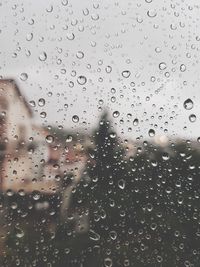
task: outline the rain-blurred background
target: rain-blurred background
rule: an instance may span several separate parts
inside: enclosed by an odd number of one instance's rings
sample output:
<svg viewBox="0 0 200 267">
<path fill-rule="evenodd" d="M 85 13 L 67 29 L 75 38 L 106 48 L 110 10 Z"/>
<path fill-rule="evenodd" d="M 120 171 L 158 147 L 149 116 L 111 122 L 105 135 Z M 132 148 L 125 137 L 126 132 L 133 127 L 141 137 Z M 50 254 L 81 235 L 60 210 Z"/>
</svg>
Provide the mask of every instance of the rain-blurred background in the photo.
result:
<svg viewBox="0 0 200 267">
<path fill-rule="evenodd" d="M 31 1 L 27 0 L 9 1 L 3 0 L 0 4 L 0 166 L 0 266 L 45 267 L 96 267 L 146 266 L 153 267 L 200 266 L 200 164 L 200 137 L 199 56 L 200 42 L 199 13 L 200 6 L 197 0 L 188 1 L 180 0 L 175 1 L 153 0 L 131 1 L 125 0 L 83 1 L 77 0 Z"/>
</svg>

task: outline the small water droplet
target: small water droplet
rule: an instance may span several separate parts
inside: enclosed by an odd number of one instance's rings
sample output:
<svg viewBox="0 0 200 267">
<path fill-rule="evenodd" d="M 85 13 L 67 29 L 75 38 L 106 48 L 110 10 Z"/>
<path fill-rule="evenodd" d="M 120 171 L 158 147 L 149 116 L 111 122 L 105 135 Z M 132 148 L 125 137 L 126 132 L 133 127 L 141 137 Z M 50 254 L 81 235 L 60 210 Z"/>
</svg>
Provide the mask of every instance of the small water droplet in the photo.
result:
<svg viewBox="0 0 200 267">
<path fill-rule="evenodd" d="M 39 60 L 41 61 L 45 61 L 47 58 L 47 56 L 46 52 L 42 52 L 39 56 Z"/>
<path fill-rule="evenodd" d="M 122 72 L 122 76 L 125 78 L 129 78 L 131 74 L 129 70 L 126 70 Z"/>
<path fill-rule="evenodd" d="M 155 131 L 152 129 L 150 129 L 148 133 L 150 137 L 154 137 L 155 135 Z"/>
<path fill-rule="evenodd" d="M 45 104 L 45 99 L 44 98 L 40 98 L 38 101 L 38 105 L 41 107 L 43 107 Z"/>
<path fill-rule="evenodd" d="M 53 143 L 54 141 L 54 137 L 51 135 L 47 135 L 46 138 L 46 142 L 49 143 Z"/>
<path fill-rule="evenodd" d="M 26 36 L 26 40 L 29 41 L 31 41 L 33 38 L 33 33 L 28 33 Z"/>
<path fill-rule="evenodd" d="M 28 78 L 28 74 L 26 73 L 21 73 L 20 78 L 22 81 L 26 81 Z"/>
<path fill-rule="evenodd" d="M 119 111 L 114 111 L 113 114 L 114 119 L 115 118 L 119 117 L 120 113 Z"/>
<path fill-rule="evenodd" d="M 93 231 L 94 230 L 89 230 L 89 238 L 94 241 L 96 241 L 100 240 L 100 235 Z"/>
<path fill-rule="evenodd" d="M 186 110 L 191 110 L 192 109 L 194 105 L 193 101 L 189 98 L 186 100 L 185 100 L 183 105 Z"/>
<path fill-rule="evenodd" d="M 125 180 L 123 179 L 121 179 L 118 181 L 118 185 L 120 189 L 124 189 L 125 187 Z"/>
<path fill-rule="evenodd" d="M 190 122 L 195 122 L 196 120 L 196 115 L 195 114 L 191 114 L 189 117 Z"/>
<path fill-rule="evenodd" d="M 81 75 L 82 76 L 79 76 L 77 80 L 78 84 L 83 85 L 87 82 L 87 78 L 85 76 Z"/>
<path fill-rule="evenodd" d="M 70 40 L 74 40 L 75 38 L 75 37 L 74 33 L 67 33 L 67 39 Z"/>
<path fill-rule="evenodd" d="M 82 51 L 78 51 L 76 55 L 77 58 L 80 59 L 84 58 L 84 53 Z"/>
<path fill-rule="evenodd" d="M 112 267 L 112 259 L 110 258 L 105 258 L 104 261 L 104 266 L 107 267 Z"/>
<path fill-rule="evenodd" d="M 183 72 L 186 70 L 186 66 L 183 64 L 181 64 L 180 67 L 180 71 Z"/>
<path fill-rule="evenodd" d="M 133 125 L 136 126 L 139 124 L 139 120 L 136 118 L 135 120 L 134 118 Z"/>
<path fill-rule="evenodd" d="M 18 238 L 22 238 L 24 235 L 24 231 L 20 228 L 15 226 L 15 229 L 14 229 L 16 237 Z"/>
<path fill-rule="evenodd" d="M 153 9 L 148 11 L 147 10 L 147 15 L 151 18 L 156 17 L 157 13 L 155 9 Z"/>
<path fill-rule="evenodd" d="M 161 70 L 165 70 L 167 67 L 166 63 L 165 62 L 161 62 L 159 65 L 159 69 Z"/>
<path fill-rule="evenodd" d="M 75 114 L 72 118 L 72 120 L 74 123 L 78 123 L 79 121 L 79 117 L 76 115 Z"/>
</svg>

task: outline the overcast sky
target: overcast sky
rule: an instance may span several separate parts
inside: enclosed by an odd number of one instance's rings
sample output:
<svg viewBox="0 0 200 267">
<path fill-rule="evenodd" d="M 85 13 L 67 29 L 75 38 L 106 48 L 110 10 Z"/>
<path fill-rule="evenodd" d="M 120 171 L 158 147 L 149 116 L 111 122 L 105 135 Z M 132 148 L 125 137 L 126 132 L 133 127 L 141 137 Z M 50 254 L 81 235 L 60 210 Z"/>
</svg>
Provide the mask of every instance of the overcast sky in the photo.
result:
<svg viewBox="0 0 200 267">
<path fill-rule="evenodd" d="M 81 129 L 90 129 L 97 123 L 101 109 L 106 108 L 112 113 L 118 111 L 117 116 L 113 117 L 113 123 L 124 136 L 148 136 L 149 129 L 154 129 L 157 135 L 191 136 L 195 138 L 200 135 L 200 65 L 199 61 L 200 39 L 200 15 L 199 0 L 186 1 L 182 0 L 173 1 L 167 0 L 118 0 L 108 0 L 96 1 L 88 0 L 20 1 L 3 0 L 0 9 L 0 62 L 1 74 L 3 78 L 10 77 L 15 78 L 27 100 L 36 102 L 35 113 L 35 122 L 41 124 L 48 124 L 61 125 L 66 128 Z M 193 109 L 185 110 L 183 103 L 189 97 L 193 102 Z M 44 106 L 39 106 L 37 101 L 43 97 L 46 102 Z M 188 117 L 192 114 L 196 115 L 196 121 L 191 122 Z M 76 123 L 71 119 L 76 114 L 80 119 Z M 42 118 L 41 112 L 46 112 L 46 118 Z M 134 126 L 133 121 L 138 118 L 138 124 Z"/>
</svg>

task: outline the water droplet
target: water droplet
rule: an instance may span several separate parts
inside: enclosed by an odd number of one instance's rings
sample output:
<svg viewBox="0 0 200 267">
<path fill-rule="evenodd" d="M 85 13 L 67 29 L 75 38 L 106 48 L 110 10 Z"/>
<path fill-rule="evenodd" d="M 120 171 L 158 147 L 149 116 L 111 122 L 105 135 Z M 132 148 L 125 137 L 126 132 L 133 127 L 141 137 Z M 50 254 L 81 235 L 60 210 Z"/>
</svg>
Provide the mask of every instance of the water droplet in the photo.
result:
<svg viewBox="0 0 200 267">
<path fill-rule="evenodd" d="M 76 55 L 77 58 L 80 59 L 84 58 L 84 53 L 82 51 L 78 51 Z"/>
<path fill-rule="evenodd" d="M 74 40 L 75 38 L 75 37 L 74 33 L 67 33 L 67 39 L 70 40 Z"/>
<path fill-rule="evenodd" d="M 38 101 L 38 105 L 41 107 L 43 107 L 45 104 L 45 99 L 44 98 L 40 98 Z"/>
<path fill-rule="evenodd" d="M 116 138 L 116 133 L 112 132 L 111 131 L 110 136 L 112 139 Z"/>
<path fill-rule="evenodd" d="M 66 141 L 67 143 L 72 142 L 73 138 L 71 135 L 68 135 L 66 139 Z"/>
<path fill-rule="evenodd" d="M 74 123 L 78 123 L 79 121 L 79 117 L 76 115 L 75 114 L 72 118 L 72 120 Z"/>
<path fill-rule="evenodd" d="M 40 113 L 40 117 L 42 118 L 46 118 L 47 115 L 46 112 L 45 113 L 44 111 Z"/>
<path fill-rule="evenodd" d="M 186 110 L 191 110 L 192 109 L 194 105 L 192 100 L 189 98 L 186 100 L 185 100 L 183 105 Z"/>
<path fill-rule="evenodd" d="M 55 138 L 51 135 L 47 135 L 46 138 L 46 142 L 49 143 L 53 143 L 54 139 Z"/>
<path fill-rule="evenodd" d="M 112 267 L 112 259 L 110 258 L 105 258 L 104 261 L 104 266 L 107 267 Z"/>
<path fill-rule="evenodd" d="M 117 237 L 117 232 L 113 230 L 113 231 L 110 232 L 109 235 L 112 240 L 115 240 Z"/>
<path fill-rule="evenodd" d="M 122 76 L 125 78 L 129 78 L 131 74 L 132 73 L 128 70 L 126 70 L 122 72 Z"/>
<path fill-rule="evenodd" d="M 47 58 L 47 56 L 46 52 L 42 52 L 39 56 L 39 60 L 41 61 L 45 61 Z"/>
<path fill-rule="evenodd" d="M 166 63 L 165 62 L 161 62 L 159 65 L 159 69 L 161 70 L 165 70 L 167 67 Z"/>
<path fill-rule="evenodd" d="M 152 129 L 150 129 L 148 133 L 150 137 L 154 137 L 155 135 L 155 131 Z"/>
<path fill-rule="evenodd" d="M 40 192 L 38 191 L 34 191 L 32 192 L 33 196 L 34 201 L 35 200 L 39 200 L 40 198 Z"/>
<path fill-rule="evenodd" d="M 125 187 L 125 180 L 123 179 L 121 179 L 118 181 L 118 185 L 120 189 L 124 189 Z"/>
<path fill-rule="evenodd" d="M 26 36 L 26 40 L 29 41 L 31 41 L 33 38 L 33 33 L 28 33 Z"/>
<path fill-rule="evenodd" d="M 20 228 L 15 226 L 15 227 L 14 231 L 17 238 L 22 238 L 24 235 L 24 231 Z"/>
<path fill-rule="evenodd" d="M 152 18 L 155 17 L 156 17 L 157 13 L 155 9 L 154 9 L 147 11 L 147 15 Z"/>
<path fill-rule="evenodd" d="M 133 125 L 136 126 L 139 124 L 139 120 L 136 118 L 135 120 L 134 118 Z"/>
<path fill-rule="evenodd" d="M 89 238 L 94 241 L 96 241 L 100 240 L 100 235 L 93 231 L 94 230 L 89 230 Z"/>
<path fill-rule="evenodd" d="M 87 78 L 86 77 L 81 75 L 82 76 L 79 76 L 77 80 L 78 84 L 83 85 L 87 82 Z"/>
<path fill-rule="evenodd" d="M 63 6 L 67 6 L 68 4 L 68 0 L 62 0 L 61 2 Z"/>
<path fill-rule="evenodd" d="M 196 120 L 196 115 L 195 114 L 191 114 L 189 117 L 190 122 L 195 122 Z"/>
<path fill-rule="evenodd" d="M 180 67 L 180 71 L 183 72 L 186 70 L 186 66 L 183 64 L 181 64 Z"/>
<path fill-rule="evenodd" d="M 26 73 L 21 73 L 20 78 L 22 81 L 26 81 L 28 78 L 28 74 Z"/>
<path fill-rule="evenodd" d="M 112 69 L 112 67 L 111 66 L 107 66 L 106 69 L 105 69 L 107 73 L 111 73 Z"/>
<path fill-rule="evenodd" d="M 119 111 L 114 111 L 113 114 L 114 119 L 115 118 L 119 117 L 120 113 Z"/>
</svg>

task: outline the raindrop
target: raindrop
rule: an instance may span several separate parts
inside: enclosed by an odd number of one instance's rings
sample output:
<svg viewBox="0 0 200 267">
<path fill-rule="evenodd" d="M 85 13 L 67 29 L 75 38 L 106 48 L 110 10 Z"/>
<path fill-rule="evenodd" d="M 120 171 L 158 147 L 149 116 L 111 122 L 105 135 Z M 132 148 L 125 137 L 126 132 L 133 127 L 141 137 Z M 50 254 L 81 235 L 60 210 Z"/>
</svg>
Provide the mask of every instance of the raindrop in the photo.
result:
<svg viewBox="0 0 200 267">
<path fill-rule="evenodd" d="M 44 98 L 40 98 L 38 101 L 38 105 L 41 107 L 43 107 L 45 104 L 45 99 Z"/>
<path fill-rule="evenodd" d="M 113 230 L 113 231 L 110 232 L 109 235 L 112 240 L 115 240 L 117 237 L 117 232 Z"/>
<path fill-rule="evenodd" d="M 123 179 L 121 179 L 118 181 L 118 185 L 120 189 L 124 189 L 125 187 L 125 180 Z"/>
<path fill-rule="evenodd" d="M 155 17 L 156 17 L 157 13 L 155 9 L 154 9 L 147 11 L 147 15 L 152 18 Z"/>
<path fill-rule="evenodd" d="M 39 60 L 41 61 L 45 61 L 47 58 L 47 54 L 44 52 L 42 52 L 39 56 Z"/>
<path fill-rule="evenodd" d="M 159 65 L 159 69 L 161 70 L 165 70 L 167 67 L 166 63 L 165 62 L 161 62 Z"/>
<path fill-rule="evenodd" d="M 40 113 L 40 117 L 42 118 L 46 118 L 47 115 L 46 112 L 45 113 L 44 111 Z"/>
<path fill-rule="evenodd" d="M 84 58 L 84 53 L 82 51 L 78 51 L 76 55 L 77 58 L 80 59 Z"/>
<path fill-rule="evenodd" d="M 67 33 L 67 39 L 70 40 L 74 40 L 75 38 L 75 37 L 74 33 Z"/>
<path fill-rule="evenodd" d="M 139 120 L 136 118 L 135 120 L 134 118 L 133 125 L 136 126 L 139 124 Z"/>
<path fill-rule="evenodd" d="M 105 69 L 107 73 L 111 73 L 112 69 L 112 67 L 111 66 L 107 66 L 106 69 Z"/>
<path fill-rule="evenodd" d="M 196 115 L 195 114 L 191 114 L 189 117 L 190 122 L 195 122 L 196 120 Z"/>
<path fill-rule="evenodd" d="M 26 36 L 26 40 L 29 41 L 31 41 L 33 38 L 33 33 L 28 33 Z"/>
<path fill-rule="evenodd" d="M 78 84 L 83 85 L 87 82 L 87 78 L 86 77 L 81 75 L 82 76 L 79 76 L 77 80 Z"/>
<path fill-rule="evenodd" d="M 122 72 L 122 76 L 125 78 L 131 77 L 130 76 L 131 74 L 129 70 L 126 70 Z"/>
<path fill-rule="evenodd" d="M 79 117 L 76 115 L 75 114 L 72 118 L 72 120 L 74 123 L 78 123 L 79 121 Z"/>
<path fill-rule="evenodd" d="M 112 267 L 112 259 L 110 258 L 105 258 L 104 261 L 104 266 L 107 267 Z"/>
<path fill-rule="evenodd" d="M 26 81 L 28 78 L 28 74 L 26 73 L 21 73 L 20 78 L 22 81 Z"/>
<path fill-rule="evenodd" d="M 113 114 L 114 119 L 115 118 L 119 117 L 120 113 L 119 111 L 114 111 Z"/>
<path fill-rule="evenodd" d="M 55 138 L 51 135 L 47 135 L 46 138 L 46 142 L 49 143 L 53 143 L 54 139 Z"/>
<path fill-rule="evenodd" d="M 39 200 L 40 199 L 40 195 L 39 191 L 33 191 L 33 199 L 35 200 Z"/>
<path fill-rule="evenodd" d="M 116 133 L 112 132 L 111 134 L 110 132 L 110 136 L 113 140 L 116 136 Z"/>
<path fill-rule="evenodd" d="M 24 235 L 24 231 L 20 228 L 15 226 L 15 234 L 17 238 L 22 238 Z"/>
<path fill-rule="evenodd" d="M 155 131 L 152 129 L 150 129 L 148 133 L 150 137 L 154 137 L 155 135 Z"/>
<path fill-rule="evenodd" d="M 192 109 L 194 105 L 192 100 L 189 98 L 186 100 L 185 100 L 183 105 L 186 110 L 191 110 Z"/>
<path fill-rule="evenodd" d="M 62 0 L 61 2 L 63 6 L 67 6 L 68 4 L 68 0 Z"/>
<path fill-rule="evenodd" d="M 186 66 L 183 64 L 181 64 L 180 67 L 180 71 L 183 72 L 186 70 Z"/>
<path fill-rule="evenodd" d="M 100 240 L 100 235 L 93 231 L 94 230 L 89 230 L 89 238 L 94 241 L 96 241 Z"/>
</svg>

